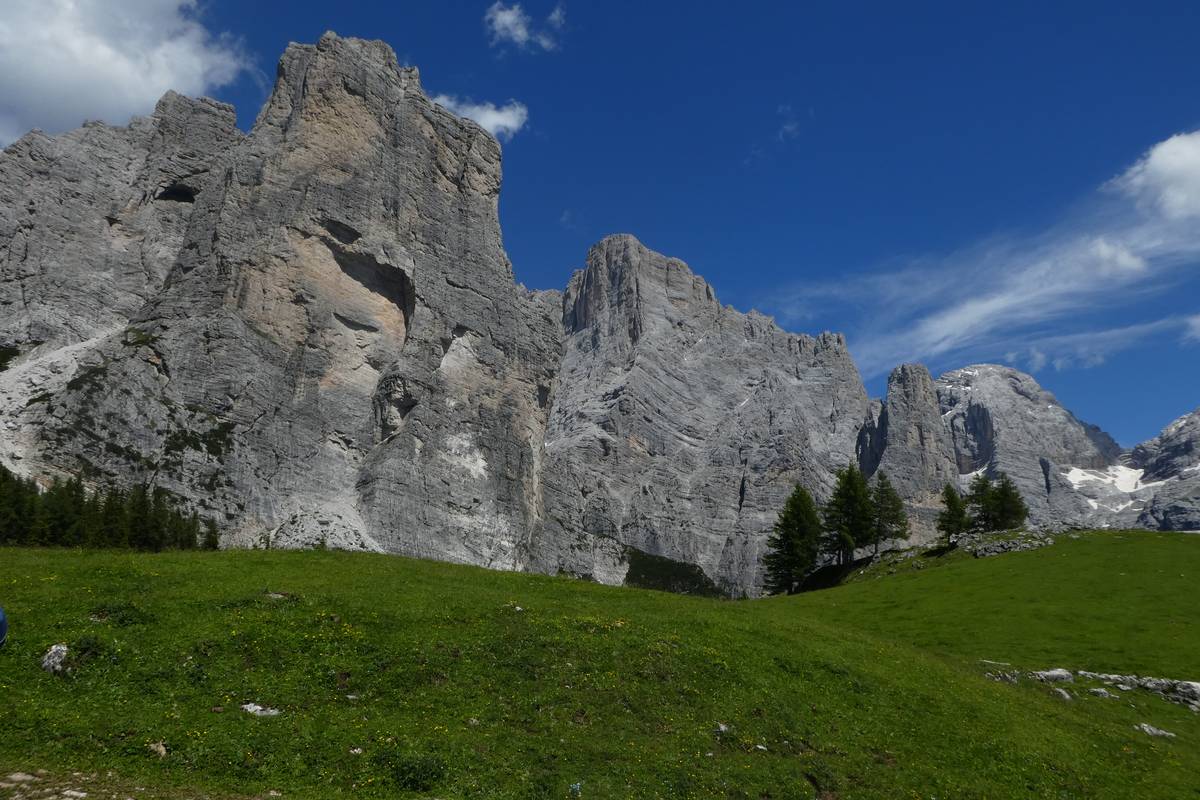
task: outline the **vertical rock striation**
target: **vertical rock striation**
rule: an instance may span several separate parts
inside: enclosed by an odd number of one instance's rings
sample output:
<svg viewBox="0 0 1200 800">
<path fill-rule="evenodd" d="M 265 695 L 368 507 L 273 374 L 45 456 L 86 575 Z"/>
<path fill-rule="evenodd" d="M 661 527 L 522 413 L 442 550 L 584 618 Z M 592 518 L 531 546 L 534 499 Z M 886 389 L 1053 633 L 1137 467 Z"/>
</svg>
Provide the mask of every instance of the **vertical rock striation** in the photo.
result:
<svg viewBox="0 0 1200 800">
<path fill-rule="evenodd" d="M 754 592 L 760 584 L 759 561 L 765 540 L 785 497 L 798 482 L 823 497 L 832 486 L 832 470 L 853 460 L 857 431 L 868 406 L 864 388 L 841 336 L 826 334 L 813 338 L 786 333 L 759 313 L 742 314 L 718 302 L 711 287 L 680 261 L 652 252 L 631 236 L 612 236 L 597 244 L 588 255 L 587 267 L 573 275 L 563 300 L 565 350 L 547 431 L 543 471 L 546 519 L 536 539 L 541 568 L 624 580 L 630 549 L 699 566 L 715 584 L 732 593 Z"/>
</svg>

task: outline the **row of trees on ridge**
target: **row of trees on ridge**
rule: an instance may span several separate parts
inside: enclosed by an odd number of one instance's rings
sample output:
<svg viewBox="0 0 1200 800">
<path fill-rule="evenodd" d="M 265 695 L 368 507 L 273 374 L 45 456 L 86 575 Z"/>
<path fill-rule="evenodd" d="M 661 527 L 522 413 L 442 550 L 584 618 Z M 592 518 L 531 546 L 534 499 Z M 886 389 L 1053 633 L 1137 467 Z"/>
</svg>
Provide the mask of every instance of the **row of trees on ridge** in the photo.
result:
<svg viewBox="0 0 1200 800">
<path fill-rule="evenodd" d="M 953 485 L 947 484 L 942 493 L 944 508 L 937 517 L 937 528 L 942 537 L 943 546 L 949 546 L 955 538 L 965 533 L 1010 530 L 1022 527 L 1028 516 L 1028 508 L 1012 480 L 1004 473 L 994 482 L 980 473 L 973 479 L 965 496 Z"/>
<path fill-rule="evenodd" d="M 764 559 L 766 570 L 766 591 L 771 594 L 796 592 L 824 557 L 839 565 L 851 564 L 856 550 L 873 547 L 876 556 L 883 541 L 909 538 L 909 528 L 904 503 L 885 474 L 880 473 L 870 483 L 858 467 L 851 465 L 838 472 L 834 490 L 828 502 L 819 507 L 805 487 L 797 486 L 787 500 L 768 540 L 768 552 Z M 1003 473 L 995 482 L 980 474 L 973 479 L 965 496 L 953 485 L 945 485 L 942 496 L 945 509 L 936 517 L 944 548 L 952 545 L 955 538 L 966 533 L 1008 530 L 1023 527 L 1029 511 L 1013 481 Z"/>
<path fill-rule="evenodd" d="M 127 491 L 111 488 L 105 491 L 89 492 L 77 478 L 53 484 L 43 492 L 34 481 L 20 478 L 0 465 L 0 545 L 28 545 L 132 549 L 154 551 L 173 549 L 217 549 L 219 534 L 211 521 L 202 522 L 197 515 L 184 513 L 177 509 L 166 491 L 141 485 Z"/>
<path fill-rule="evenodd" d="M 909 537 L 908 517 L 902 500 L 885 474 L 879 473 L 871 483 L 859 468 L 852 464 L 837 473 L 835 487 L 827 503 L 819 507 L 807 490 L 799 484 L 788 498 L 768 541 L 768 552 L 764 559 L 767 575 L 767 592 L 772 593 L 795 593 L 809 574 L 814 571 L 822 556 L 828 556 L 838 564 L 850 564 L 857 549 L 873 547 L 876 554 L 882 541 Z"/>
</svg>

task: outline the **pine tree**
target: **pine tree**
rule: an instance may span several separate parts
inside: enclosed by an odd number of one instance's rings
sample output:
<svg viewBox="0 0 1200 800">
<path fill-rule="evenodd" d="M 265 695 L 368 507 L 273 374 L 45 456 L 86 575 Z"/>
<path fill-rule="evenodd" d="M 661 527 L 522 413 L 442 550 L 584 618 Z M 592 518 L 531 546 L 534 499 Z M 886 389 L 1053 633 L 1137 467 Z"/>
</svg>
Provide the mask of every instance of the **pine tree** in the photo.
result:
<svg viewBox="0 0 1200 800">
<path fill-rule="evenodd" d="M 201 547 L 205 550 L 215 550 L 219 549 L 219 534 L 215 524 L 210 520 L 205 520 L 204 525 L 204 533 Z"/>
<path fill-rule="evenodd" d="M 853 560 L 854 551 L 870 542 L 874 525 L 874 510 L 869 486 L 863 474 L 856 465 L 852 464 L 837 472 L 835 488 L 824 508 L 827 550 L 836 556 L 838 563 L 844 564 Z"/>
<path fill-rule="evenodd" d="M 1005 474 L 1001 474 L 998 484 L 993 491 L 993 502 L 995 513 L 995 521 L 998 530 L 1009 530 L 1019 528 L 1023 526 L 1028 516 L 1028 508 L 1012 480 Z"/>
<path fill-rule="evenodd" d="M 771 594 L 786 593 L 791 594 L 797 591 L 803 580 L 814 568 L 819 552 L 822 529 L 817 507 L 811 495 L 804 487 L 797 485 L 789 497 L 779 515 L 767 544 L 769 549 L 764 561 L 766 568 L 766 591 Z"/>
<path fill-rule="evenodd" d="M 122 491 L 114 487 L 109 489 L 105 494 L 101 508 L 100 528 L 97 537 L 98 546 L 108 548 L 125 548 L 129 546 L 130 538 L 126 499 Z"/>
<path fill-rule="evenodd" d="M 128 495 L 126 506 L 129 529 L 129 546 L 138 550 L 154 550 L 158 535 L 153 516 L 154 502 L 147 486 L 135 486 Z"/>
<path fill-rule="evenodd" d="M 871 491 L 871 497 L 873 513 L 873 523 L 869 537 L 870 541 L 865 543 L 874 545 L 874 552 L 877 557 L 881 542 L 892 539 L 907 539 L 910 535 L 907 516 L 903 501 L 885 474 L 881 472 L 875 477 L 875 484 Z"/>
<path fill-rule="evenodd" d="M 978 474 L 971 482 L 966 499 L 972 522 L 972 529 L 982 532 L 998 530 L 995 493 L 993 485 L 989 479 L 982 474 Z"/>
<path fill-rule="evenodd" d="M 942 493 L 942 497 L 945 508 L 937 517 L 937 528 L 942 537 L 943 546 L 949 547 L 954 538 L 970 530 L 972 526 L 972 521 L 967 508 L 967 503 L 959 491 L 950 484 L 946 484 Z"/>
</svg>

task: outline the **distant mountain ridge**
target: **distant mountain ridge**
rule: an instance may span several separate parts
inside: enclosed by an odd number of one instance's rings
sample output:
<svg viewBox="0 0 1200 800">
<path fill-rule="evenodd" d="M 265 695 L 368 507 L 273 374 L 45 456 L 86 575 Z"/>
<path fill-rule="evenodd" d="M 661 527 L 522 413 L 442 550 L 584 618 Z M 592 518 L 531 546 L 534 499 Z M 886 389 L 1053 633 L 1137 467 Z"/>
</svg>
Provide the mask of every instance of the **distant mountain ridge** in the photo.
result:
<svg viewBox="0 0 1200 800">
<path fill-rule="evenodd" d="M 120 128 L 95 123 L 55 138 L 32 132 L 0 154 L 0 345 L 18 354 L 0 374 L 0 463 L 25 475 L 80 475 L 93 484 L 149 480 L 220 524 L 227 545 L 297 547 L 317 544 L 400 553 L 505 569 L 568 573 L 621 584 L 639 552 L 698 568 L 715 589 L 734 595 L 759 592 L 764 542 L 780 505 L 797 482 L 826 497 L 836 469 L 851 462 L 888 473 L 911 506 L 918 537 L 929 537 L 940 487 L 979 472 L 1012 475 L 1041 527 L 1128 525 L 1167 529 L 1200 529 L 1200 411 L 1183 418 L 1152 440 L 1125 454 L 1105 433 L 1076 419 L 1029 376 L 1003 366 L 977 365 L 934 378 L 919 364 L 896 368 L 884 400 L 870 400 L 842 336 L 788 334 L 767 317 L 720 305 L 711 287 L 682 262 L 651 251 L 630 235 L 610 236 L 594 246 L 564 292 L 529 292 L 515 283 L 498 226 L 501 150 L 489 133 L 433 103 L 387 45 L 326 34 L 316 45 L 291 45 L 281 60 L 273 93 L 248 135 L 237 131 L 230 106 L 168 93 L 153 114 Z"/>
</svg>

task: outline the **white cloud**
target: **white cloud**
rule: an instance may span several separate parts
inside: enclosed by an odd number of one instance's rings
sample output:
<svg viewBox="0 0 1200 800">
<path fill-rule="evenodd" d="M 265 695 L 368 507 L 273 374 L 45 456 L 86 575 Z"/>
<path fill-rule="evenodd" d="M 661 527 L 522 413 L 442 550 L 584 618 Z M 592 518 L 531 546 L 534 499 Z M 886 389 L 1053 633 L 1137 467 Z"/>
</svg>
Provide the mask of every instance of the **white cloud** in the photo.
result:
<svg viewBox="0 0 1200 800">
<path fill-rule="evenodd" d="M 1200 315 L 1196 315 L 1189 318 L 1186 322 L 1186 328 L 1184 336 L 1186 341 L 1195 342 L 1200 342 Z"/>
<path fill-rule="evenodd" d="M 990 239 L 946 257 L 926 259 L 821 285 L 808 285 L 777 293 L 766 305 L 786 322 L 825 317 L 838 327 L 849 325 L 848 340 L 861 370 L 870 378 L 885 373 L 898 363 L 917 360 L 948 362 L 1001 358 L 1010 353 L 1035 371 L 1046 366 L 1095 366 L 1130 336 L 1146 336 L 1185 324 L 1180 317 L 1109 331 L 1087 332 L 1101 312 L 1127 314 L 1142 301 L 1195 281 L 1200 257 L 1200 228 L 1192 214 L 1200 215 L 1200 159 L 1200 132 L 1175 137 L 1156 146 L 1115 182 L 1123 191 L 1099 193 L 1082 211 L 1039 235 Z"/>
<path fill-rule="evenodd" d="M 1156 145 L 1147 152 L 1138 163 L 1114 181 L 1116 186 L 1146 206 L 1155 209 L 1171 220 L 1200 216 L 1200 131 L 1176 135 Z"/>
<path fill-rule="evenodd" d="M 226 34 L 214 36 L 197 20 L 198 0 L 5 0 L 0 18 L 0 145 L 7 144 L 35 127 L 54 134 L 77 127 L 86 119 L 100 119 L 113 124 L 123 124 L 133 115 L 151 112 L 158 99 L 169 89 L 188 95 L 202 95 L 229 84 L 250 65 L 240 46 Z"/>
<path fill-rule="evenodd" d="M 1096 329 L 1066 334 L 1049 336 L 1037 340 L 1030 346 L 1030 358 L 1028 364 L 1030 371 L 1036 371 L 1044 367 L 1046 357 L 1042 355 L 1042 363 L 1035 368 L 1035 356 L 1049 351 L 1056 354 L 1051 363 L 1058 372 L 1070 368 L 1090 368 L 1103 365 L 1110 356 L 1141 344 L 1153 336 L 1178 330 L 1187 325 L 1187 318 L 1169 317 L 1163 319 L 1106 329 Z"/>
<path fill-rule="evenodd" d="M 503 106 L 498 106 L 490 102 L 477 102 L 448 95 L 437 95 L 433 101 L 456 114 L 472 120 L 502 141 L 507 141 L 525 126 L 528 119 L 528 109 L 522 102 L 511 100 Z"/>
<path fill-rule="evenodd" d="M 1028 363 L 1028 367 L 1031 372 L 1037 372 L 1044 368 L 1047 362 L 1047 356 L 1042 351 L 1035 347 L 1030 349 Z"/>
<path fill-rule="evenodd" d="M 553 32 L 563 30 L 566 22 L 565 9 L 561 4 L 557 5 L 546 20 L 546 27 L 538 27 L 519 2 L 508 6 L 498 0 L 485 11 L 484 22 L 492 46 L 511 44 L 521 49 L 556 50 L 559 42 Z"/>
</svg>

